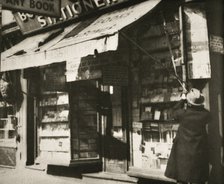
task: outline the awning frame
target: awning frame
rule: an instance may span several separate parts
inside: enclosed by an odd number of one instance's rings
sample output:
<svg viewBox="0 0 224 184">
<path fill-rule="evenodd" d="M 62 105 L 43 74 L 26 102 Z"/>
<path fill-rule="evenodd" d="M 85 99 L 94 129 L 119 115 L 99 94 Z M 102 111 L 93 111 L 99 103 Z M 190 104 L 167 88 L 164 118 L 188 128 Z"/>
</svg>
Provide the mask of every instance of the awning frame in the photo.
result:
<svg viewBox="0 0 224 184">
<path fill-rule="evenodd" d="M 93 55 L 95 50 L 97 49 L 98 53 L 117 50 L 118 46 L 118 40 L 120 31 L 129 25 L 138 20 L 147 14 L 156 6 L 162 1 L 160 0 L 151 0 L 149 1 L 144 1 L 140 3 L 102 15 L 95 21 L 86 28 L 73 37 L 60 40 L 54 45 L 47 47 L 43 45 L 44 51 L 41 46 L 38 52 L 31 51 L 23 55 L 14 56 L 8 57 L 3 57 L 1 64 L 1 71 L 5 71 L 35 67 L 61 62 L 75 58 L 80 58 L 89 55 Z M 109 25 L 111 29 L 107 29 Z M 74 29 L 77 25 L 75 23 Z"/>
</svg>

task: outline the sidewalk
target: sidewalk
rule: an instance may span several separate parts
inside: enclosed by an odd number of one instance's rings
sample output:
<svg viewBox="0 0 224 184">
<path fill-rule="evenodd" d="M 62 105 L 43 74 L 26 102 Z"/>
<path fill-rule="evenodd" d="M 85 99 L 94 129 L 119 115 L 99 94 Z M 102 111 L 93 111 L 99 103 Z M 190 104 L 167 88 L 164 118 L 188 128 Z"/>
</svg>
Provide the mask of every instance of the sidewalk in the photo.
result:
<svg viewBox="0 0 224 184">
<path fill-rule="evenodd" d="M 15 169 L 1 168 L 0 166 L 0 184 L 83 184 L 85 183 L 81 180 L 83 179 L 67 177 L 60 176 L 50 175 L 43 171 L 41 171 L 29 169 L 23 168 L 25 169 Z"/>
<path fill-rule="evenodd" d="M 72 173 L 73 175 L 67 171 L 63 169 L 58 171 L 56 174 L 48 174 L 44 171 L 30 169 L 26 168 L 20 169 L 14 169 L 4 168 L 0 167 L 0 184 L 116 184 L 131 184 L 136 183 L 129 179 L 129 181 L 123 182 L 120 180 L 107 180 L 109 176 L 105 177 L 101 177 L 104 175 L 110 175 L 116 178 L 115 175 L 114 175 L 103 173 L 83 174 L 85 175 L 83 176 L 88 175 L 88 177 L 81 178 L 78 173 L 74 172 Z M 172 184 L 168 182 L 157 181 L 153 180 L 151 181 L 143 179 L 142 179 L 137 183 L 140 184 Z M 91 179 L 93 174 L 95 179 Z"/>
</svg>

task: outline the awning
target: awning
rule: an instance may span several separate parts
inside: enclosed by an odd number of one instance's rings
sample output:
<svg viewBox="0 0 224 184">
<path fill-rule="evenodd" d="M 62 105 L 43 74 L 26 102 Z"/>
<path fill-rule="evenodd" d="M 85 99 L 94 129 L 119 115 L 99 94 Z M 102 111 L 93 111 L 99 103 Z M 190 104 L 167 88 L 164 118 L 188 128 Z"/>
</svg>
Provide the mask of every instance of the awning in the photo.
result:
<svg viewBox="0 0 224 184">
<path fill-rule="evenodd" d="M 26 56 L 34 54 L 48 49 L 57 43 L 64 38 L 64 36 L 68 34 L 73 28 L 74 30 L 74 25 L 66 27 L 63 31 L 63 29 L 58 29 L 54 30 L 41 34 L 26 38 L 19 43 L 7 50 L 2 53 L 1 54 L 1 68 L 3 65 L 4 61 L 5 62 L 17 65 L 18 69 L 22 69 L 18 67 L 19 63 L 13 63 L 12 60 L 19 58 L 21 59 Z M 17 69 L 15 67 L 7 70 L 12 70 Z M 1 71 L 8 71 L 6 70 L 2 70 L 2 67 Z M 25 67 L 24 67 L 21 65 L 22 68 L 27 68 Z"/>
<path fill-rule="evenodd" d="M 152 10 L 161 0 L 148 0 L 143 2 L 105 14 L 101 16 L 96 19 L 93 19 L 87 22 L 91 22 L 88 26 L 86 22 L 86 21 L 75 24 L 71 26 L 58 37 L 49 44 L 44 45 L 36 49 L 29 49 L 21 55 L 11 55 L 5 54 L 10 51 L 2 52 L 1 71 L 5 71 L 46 65 L 48 64 L 66 61 L 75 58 L 80 58 L 94 53 L 95 49 L 100 53 L 108 51 L 117 50 L 118 44 L 118 35 L 120 30 L 127 26 L 136 21 Z M 20 43 L 9 50 L 13 49 L 13 51 L 20 50 L 23 48 L 23 43 Z M 32 43 L 33 37 L 28 38 Z"/>
<path fill-rule="evenodd" d="M 3 52 L 1 56 L 3 57 L 1 58 L 8 58 L 15 55 L 20 55 L 37 50 L 41 44 L 45 42 L 45 40 L 54 34 L 61 34 L 59 33 L 63 31 L 61 29 L 57 29 L 57 30 L 50 31 L 46 33 L 40 35 L 36 35 L 25 39 L 23 40 L 15 46 Z"/>
</svg>

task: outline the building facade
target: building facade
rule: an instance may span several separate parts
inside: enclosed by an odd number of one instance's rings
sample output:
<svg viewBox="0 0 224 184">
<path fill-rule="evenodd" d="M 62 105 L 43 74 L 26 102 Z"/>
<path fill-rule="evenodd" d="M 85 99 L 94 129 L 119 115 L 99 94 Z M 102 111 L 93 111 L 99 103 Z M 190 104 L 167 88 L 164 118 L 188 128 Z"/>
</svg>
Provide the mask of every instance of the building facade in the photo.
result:
<svg viewBox="0 0 224 184">
<path fill-rule="evenodd" d="M 217 86 L 214 80 L 220 79 L 216 70 L 218 66 L 211 64 L 212 52 L 209 46 L 210 40 L 209 24 L 206 13 L 206 2 L 200 1 L 190 1 L 184 2 L 174 1 L 147 0 L 136 4 L 126 1 L 115 4 L 96 12 L 92 1 L 84 1 L 80 6 L 85 13 L 90 9 L 95 12 L 89 15 L 82 15 L 77 20 L 77 4 L 61 4 L 65 7 L 61 16 L 67 21 L 60 23 L 51 18 L 34 16 L 27 14 L 18 13 L 14 15 L 23 34 L 19 43 L 2 53 L 1 64 L 2 79 L 10 84 L 14 92 L 3 94 L 2 100 L 1 139 L 1 149 L 4 155 L 12 155 L 10 161 L 6 162 L 1 161 L 1 165 L 9 165 L 19 167 L 29 165 L 37 166 L 56 165 L 69 167 L 78 166 L 93 167 L 98 171 L 123 174 L 137 178 L 153 179 L 161 181 L 173 181 L 164 177 L 164 172 L 178 125 L 172 118 L 171 109 L 179 100 L 184 88 L 197 87 L 205 94 L 205 107 L 211 111 L 213 119 L 209 126 L 210 145 L 213 162 L 211 166 L 211 183 L 223 183 L 221 172 L 223 167 L 219 159 L 224 159 L 220 154 L 223 146 L 222 137 L 217 137 L 217 130 L 222 136 L 222 110 L 215 107 L 222 107 L 222 96 L 214 97 L 218 89 L 222 95 L 222 84 Z M 10 90 L 7 86 L 2 84 L 4 89 Z M 213 99 L 217 100 L 216 104 Z"/>
</svg>

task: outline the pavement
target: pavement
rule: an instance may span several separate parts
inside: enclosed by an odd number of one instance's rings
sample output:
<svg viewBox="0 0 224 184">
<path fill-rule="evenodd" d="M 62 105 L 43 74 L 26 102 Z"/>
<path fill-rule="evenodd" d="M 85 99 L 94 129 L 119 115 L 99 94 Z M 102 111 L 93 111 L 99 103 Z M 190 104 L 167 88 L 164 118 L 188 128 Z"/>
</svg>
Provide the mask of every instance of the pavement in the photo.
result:
<svg viewBox="0 0 224 184">
<path fill-rule="evenodd" d="M 49 169 L 47 172 L 42 170 L 38 170 L 27 168 L 19 168 L 15 169 L 5 168 L 0 166 L 0 184 L 87 184 L 86 181 L 89 184 L 92 184 L 92 181 L 89 181 L 80 177 L 80 173 L 77 171 L 73 170 L 69 170 L 65 168 L 60 168 L 56 170 L 53 169 L 49 174 Z M 145 180 L 143 179 L 138 182 L 138 184 L 170 184 L 169 182 L 153 181 Z M 98 180 L 100 181 L 96 181 L 93 183 L 102 184 L 111 184 L 110 182 L 103 180 Z M 114 183 L 120 184 L 123 183 L 118 181 Z M 124 182 L 128 184 L 130 182 Z"/>
<path fill-rule="evenodd" d="M 70 177 L 56 176 L 54 175 L 48 174 L 44 171 L 34 170 L 25 168 L 21 169 L 17 169 L 1 168 L 0 166 L 0 184 L 84 184 L 84 183 L 81 178 Z"/>
</svg>

